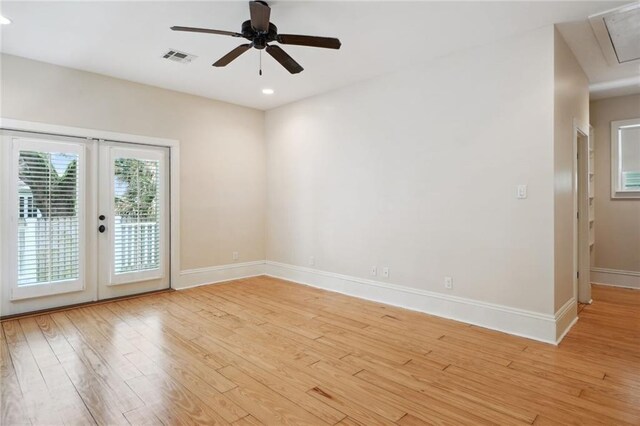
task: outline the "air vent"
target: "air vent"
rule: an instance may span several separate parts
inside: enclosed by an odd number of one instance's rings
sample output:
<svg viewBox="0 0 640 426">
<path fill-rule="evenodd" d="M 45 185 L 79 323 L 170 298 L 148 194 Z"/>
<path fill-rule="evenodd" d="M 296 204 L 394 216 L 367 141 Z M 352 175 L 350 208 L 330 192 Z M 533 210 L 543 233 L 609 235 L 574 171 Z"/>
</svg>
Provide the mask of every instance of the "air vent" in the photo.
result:
<svg viewBox="0 0 640 426">
<path fill-rule="evenodd" d="M 176 62 L 180 63 L 187 64 L 191 62 L 197 58 L 197 56 L 183 52 L 173 49 L 172 49 L 163 55 L 163 58 Z"/>
<path fill-rule="evenodd" d="M 633 4 L 610 10 L 606 12 L 595 15 L 589 17 L 590 23 L 605 57 L 610 65 L 616 65 L 640 62 L 640 23 L 640 3 L 633 3 Z"/>
</svg>

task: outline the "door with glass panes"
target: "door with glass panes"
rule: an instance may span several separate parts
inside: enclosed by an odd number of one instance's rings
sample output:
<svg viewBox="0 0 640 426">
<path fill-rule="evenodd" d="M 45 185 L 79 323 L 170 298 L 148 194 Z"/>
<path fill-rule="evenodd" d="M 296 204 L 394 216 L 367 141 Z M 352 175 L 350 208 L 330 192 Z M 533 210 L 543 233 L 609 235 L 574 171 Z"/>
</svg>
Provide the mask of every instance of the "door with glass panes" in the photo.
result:
<svg viewBox="0 0 640 426">
<path fill-rule="evenodd" d="M 105 299 L 169 288 L 169 197 L 168 148 L 100 141 L 99 146 L 98 243 L 98 299 Z"/>
<path fill-rule="evenodd" d="M 2 295 L 12 304 L 6 313 L 19 313 L 169 288 L 169 195 L 168 148 L 19 132 L 2 131 L 2 236 L 3 265 L 8 266 L 3 275 Z"/>
</svg>

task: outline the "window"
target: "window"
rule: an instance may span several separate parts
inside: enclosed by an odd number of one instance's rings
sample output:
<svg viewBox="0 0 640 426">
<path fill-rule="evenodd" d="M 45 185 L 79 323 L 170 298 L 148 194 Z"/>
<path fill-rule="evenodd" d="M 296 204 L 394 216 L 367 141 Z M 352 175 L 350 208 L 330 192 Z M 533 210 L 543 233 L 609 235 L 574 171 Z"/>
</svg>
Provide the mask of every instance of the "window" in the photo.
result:
<svg viewBox="0 0 640 426">
<path fill-rule="evenodd" d="M 611 123 L 611 160 L 612 182 L 612 198 L 640 198 L 640 118 L 631 120 L 615 121 Z"/>
<path fill-rule="evenodd" d="M 79 144 L 23 138 L 12 138 L 13 149 L 12 182 L 13 188 L 11 214 L 16 220 L 12 221 L 11 239 L 14 249 L 11 253 L 13 267 L 11 296 L 12 300 L 62 293 L 82 289 L 83 274 L 82 231 L 84 220 L 84 207 L 82 203 L 84 186 L 81 178 L 84 166 L 84 148 Z"/>
<path fill-rule="evenodd" d="M 29 219 L 36 218 L 41 216 L 36 208 L 34 202 L 33 195 L 20 193 L 19 196 L 19 219 Z"/>
<path fill-rule="evenodd" d="M 116 158 L 114 162 L 114 201 L 115 213 L 114 248 L 115 253 L 114 266 L 116 274 L 160 269 L 160 220 L 159 187 L 159 161 L 147 160 L 132 158 Z"/>
<path fill-rule="evenodd" d="M 103 178 L 109 180 L 109 197 L 103 197 L 104 209 L 109 219 L 108 234 L 110 258 L 109 285 L 117 285 L 140 281 L 160 280 L 166 274 L 164 258 L 165 242 L 165 201 L 166 175 L 164 169 L 165 154 L 162 150 L 116 146 L 110 146 L 105 157 L 107 171 Z"/>
</svg>

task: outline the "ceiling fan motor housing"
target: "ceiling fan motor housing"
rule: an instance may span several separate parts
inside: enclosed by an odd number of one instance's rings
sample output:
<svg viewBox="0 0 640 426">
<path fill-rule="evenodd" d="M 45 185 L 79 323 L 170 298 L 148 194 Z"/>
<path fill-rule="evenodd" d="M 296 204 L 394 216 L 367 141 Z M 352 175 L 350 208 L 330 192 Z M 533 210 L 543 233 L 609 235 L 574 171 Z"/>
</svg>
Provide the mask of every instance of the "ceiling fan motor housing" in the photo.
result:
<svg viewBox="0 0 640 426">
<path fill-rule="evenodd" d="M 265 33 L 256 31 L 252 26 L 250 20 L 246 20 L 248 21 L 243 22 L 241 31 L 243 37 L 251 41 L 253 46 L 257 49 L 264 49 L 269 42 L 276 41 L 277 35 L 277 27 L 273 23 L 269 23 L 269 31 Z"/>
</svg>

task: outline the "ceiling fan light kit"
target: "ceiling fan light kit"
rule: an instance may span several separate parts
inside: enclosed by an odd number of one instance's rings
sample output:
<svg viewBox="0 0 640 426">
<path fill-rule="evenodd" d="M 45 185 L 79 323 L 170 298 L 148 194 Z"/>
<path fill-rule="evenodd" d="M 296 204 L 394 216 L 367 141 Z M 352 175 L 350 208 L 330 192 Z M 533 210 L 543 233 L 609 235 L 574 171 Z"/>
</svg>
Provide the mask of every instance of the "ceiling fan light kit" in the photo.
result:
<svg viewBox="0 0 640 426">
<path fill-rule="evenodd" d="M 173 31 L 195 32 L 243 38 L 250 41 L 237 47 L 212 64 L 216 67 L 224 67 L 248 50 L 252 48 L 264 50 L 292 74 L 303 72 L 303 67 L 299 64 L 280 47 L 271 43 L 275 42 L 286 45 L 294 45 L 334 49 L 339 49 L 341 45 L 340 39 L 335 38 L 288 34 L 278 34 L 277 26 L 270 22 L 270 8 L 265 1 L 250 1 L 250 20 L 243 22 L 240 33 L 210 29 L 178 26 L 171 27 Z"/>
</svg>

